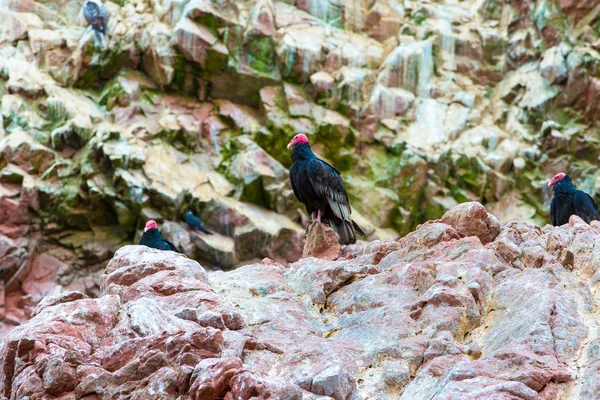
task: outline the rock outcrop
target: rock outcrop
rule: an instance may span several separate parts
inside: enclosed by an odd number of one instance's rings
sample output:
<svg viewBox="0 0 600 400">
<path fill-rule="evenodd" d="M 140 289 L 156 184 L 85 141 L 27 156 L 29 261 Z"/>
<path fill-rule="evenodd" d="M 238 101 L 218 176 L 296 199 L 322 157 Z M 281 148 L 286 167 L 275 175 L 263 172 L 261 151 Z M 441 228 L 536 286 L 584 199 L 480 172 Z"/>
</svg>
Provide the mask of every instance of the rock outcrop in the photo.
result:
<svg viewBox="0 0 600 400">
<path fill-rule="evenodd" d="M 550 201 L 545 181 L 559 171 L 568 172 L 580 188 L 597 197 L 600 193 L 599 149 L 595 117 L 600 110 L 600 32 L 598 0 L 443 1 L 349 0 L 133 0 L 105 1 L 110 13 L 105 45 L 97 48 L 81 14 L 82 0 L 0 0 L 0 337 L 27 321 L 43 298 L 75 290 L 95 299 L 100 294 L 100 276 L 117 248 L 136 242 L 147 218 L 158 220 L 166 236 L 207 269 L 230 269 L 269 258 L 286 266 L 302 257 L 306 214 L 294 197 L 286 173 L 291 161 L 285 145 L 296 132 L 307 132 L 316 152 L 341 170 L 358 224 L 369 234 L 368 240 L 390 240 L 413 231 L 418 225 L 440 218 L 457 204 L 478 200 L 503 223 L 515 217 L 524 222 L 542 224 L 547 220 Z M 485 247 L 495 243 L 518 265 L 541 263 L 537 248 L 518 249 L 499 231 L 498 223 L 481 210 L 473 210 L 477 227 L 448 214 L 445 220 L 460 235 L 476 235 Z M 195 212 L 215 234 L 210 237 L 188 231 L 181 220 L 187 209 Z M 319 249 L 316 242 L 308 254 L 336 259 L 338 249 Z M 571 253 L 565 252 L 560 260 L 569 261 Z"/>
<path fill-rule="evenodd" d="M 0 346 L 0 395 L 7 398 L 190 399 L 413 399 L 593 399 L 600 388 L 597 307 L 600 255 L 600 224 L 594 222 L 591 227 L 575 216 L 563 227 L 541 227 L 515 220 L 498 225 L 479 203 L 468 203 L 451 210 L 443 219 L 429 222 L 398 241 L 377 241 L 344 247 L 338 257 L 330 260 L 308 257 L 286 267 L 269 259 L 228 272 L 207 273 L 199 264 L 182 255 L 135 246 L 120 248 L 102 275 L 102 296 L 93 300 L 76 291 L 46 297 L 34 311 L 32 320 L 14 329 Z M 327 231 L 316 226 L 309 235 L 326 239 Z"/>
</svg>

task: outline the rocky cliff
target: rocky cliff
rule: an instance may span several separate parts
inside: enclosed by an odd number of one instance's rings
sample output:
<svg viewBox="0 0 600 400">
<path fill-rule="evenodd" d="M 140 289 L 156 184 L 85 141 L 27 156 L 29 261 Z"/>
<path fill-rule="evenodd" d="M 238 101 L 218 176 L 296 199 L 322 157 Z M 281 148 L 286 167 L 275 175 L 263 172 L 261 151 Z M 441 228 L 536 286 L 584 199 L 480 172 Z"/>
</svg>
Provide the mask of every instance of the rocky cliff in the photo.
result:
<svg viewBox="0 0 600 400">
<path fill-rule="evenodd" d="M 292 0 L 138 0 L 105 2 L 111 14 L 105 45 L 97 48 L 80 12 L 83 0 L 0 0 L 0 336 L 27 320 L 43 297 L 74 289 L 93 298 L 100 293 L 100 275 L 116 249 L 135 241 L 146 218 L 158 220 L 166 237 L 207 268 L 230 268 L 268 257 L 284 264 L 297 260 L 302 252 L 305 216 L 287 182 L 288 153 L 284 146 L 295 132 L 304 131 L 311 137 L 315 150 L 342 171 L 359 224 L 366 229 L 370 239 L 392 239 L 412 231 L 419 224 L 439 217 L 458 203 L 478 199 L 503 221 L 514 217 L 544 225 L 549 203 L 544 181 L 558 170 L 569 172 L 580 188 L 595 194 L 599 148 L 593 119 L 598 109 L 600 67 L 598 9 L 597 1 L 541 0 L 498 1 Z M 180 222 L 186 210 L 194 210 L 217 235 L 210 237 L 190 233 Z"/>
<path fill-rule="evenodd" d="M 450 210 L 441 220 L 428 222 L 399 241 L 377 241 L 345 247 L 329 260 L 307 257 L 286 267 L 269 259 L 228 272 L 206 272 L 199 264 L 182 255 L 129 245 L 118 250 L 101 277 L 102 297 L 93 299 L 74 291 L 46 297 L 36 308 L 30 321 L 14 329 L 0 347 L 0 398 L 117 399 L 379 399 L 521 399 L 525 400 L 596 399 L 600 388 L 597 292 L 600 268 L 600 223 L 586 224 L 574 216 L 566 226 L 543 228 L 516 220 L 501 224 L 478 203 L 467 203 Z M 314 229 L 310 239 L 323 244 L 328 230 Z"/>
</svg>

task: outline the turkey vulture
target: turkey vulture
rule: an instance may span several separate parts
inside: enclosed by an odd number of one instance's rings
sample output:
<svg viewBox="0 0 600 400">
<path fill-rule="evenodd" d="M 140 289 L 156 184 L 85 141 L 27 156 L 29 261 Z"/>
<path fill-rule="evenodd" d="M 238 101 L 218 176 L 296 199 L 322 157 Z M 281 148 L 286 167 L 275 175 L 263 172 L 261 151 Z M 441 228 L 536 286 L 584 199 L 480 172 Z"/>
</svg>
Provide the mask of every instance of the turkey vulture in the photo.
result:
<svg viewBox="0 0 600 400">
<path fill-rule="evenodd" d="M 319 159 L 312 151 L 307 136 L 303 134 L 298 134 L 288 143 L 288 149 L 291 149 L 291 156 L 293 164 L 290 170 L 290 179 L 293 190 L 298 200 L 304 204 L 313 222 L 316 214 L 317 221 L 330 225 L 339 235 L 341 244 L 352 244 L 356 242 L 356 233 L 366 236 L 362 229 L 351 219 L 351 207 L 339 171 L 325 161 Z"/>
<path fill-rule="evenodd" d="M 106 7 L 101 0 L 86 0 L 86 1 L 83 7 L 83 13 L 86 20 L 92 27 L 95 32 L 96 43 L 101 43 L 106 32 L 106 27 L 109 17 L 109 13 Z"/>
<path fill-rule="evenodd" d="M 551 203 L 551 217 L 553 226 L 559 226 L 568 223 L 571 215 L 576 215 L 583 219 L 588 224 L 594 220 L 600 220 L 600 216 L 598 212 L 598 208 L 592 197 L 580 190 L 576 189 L 570 177 L 564 173 L 560 172 L 548 183 L 548 187 L 553 187 L 554 197 Z"/>
<path fill-rule="evenodd" d="M 185 220 L 189 227 L 195 231 L 200 231 L 206 234 L 211 235 L 212 235 L 212 232 L 211 232 L 205 227 L 203 223 L 198 217 L 194 215 L 192 211 L 187 211 L 185 215 Z"/>
<path fill-rule="evenodd" d="M 181 253 L 172 243 L 168 241 L 163 239 L 158 229 L 157 223 L 153 220 L 149 220 L 145 225 L 144 232 L 142 236 L 139 244 L 152 248 L 161 250 L 174 251 L 174 252 Z"/>
</svg>

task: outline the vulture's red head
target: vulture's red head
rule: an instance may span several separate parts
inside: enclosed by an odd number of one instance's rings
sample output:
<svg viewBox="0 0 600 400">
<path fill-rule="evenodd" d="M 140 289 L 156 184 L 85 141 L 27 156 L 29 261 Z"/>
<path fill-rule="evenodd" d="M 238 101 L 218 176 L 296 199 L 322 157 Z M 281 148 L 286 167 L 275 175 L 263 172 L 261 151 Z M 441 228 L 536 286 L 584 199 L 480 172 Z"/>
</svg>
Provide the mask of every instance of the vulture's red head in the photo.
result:
<svg viewBox="0 0 600 400">
<path fill-rule="evenodd" d="M 568 176 L 565 173 L 561 172 L 557 174 L 549 181 L 548 186 L 548 187 L 552 187 L 553 186 Z"/>
<path fill-rule="evenodd" d="M 289 143 L 287 147 L 289 149 L 293 148 L 295 145 L 304 144 L 308 144 L 309 142 L 307 136 L 304 134 L 300 133 L 300 134 L 295 135 L 291 141 Z"/>
<path fill-rule="evenodd" d="M 152 220 L 149 220 L 146 224 L 144 230 L 144 232 L 148 232 L 146 231 L 153 229 L 158 229 L 158 225 L 157 225 L 156 221 Z"/>
</svg>

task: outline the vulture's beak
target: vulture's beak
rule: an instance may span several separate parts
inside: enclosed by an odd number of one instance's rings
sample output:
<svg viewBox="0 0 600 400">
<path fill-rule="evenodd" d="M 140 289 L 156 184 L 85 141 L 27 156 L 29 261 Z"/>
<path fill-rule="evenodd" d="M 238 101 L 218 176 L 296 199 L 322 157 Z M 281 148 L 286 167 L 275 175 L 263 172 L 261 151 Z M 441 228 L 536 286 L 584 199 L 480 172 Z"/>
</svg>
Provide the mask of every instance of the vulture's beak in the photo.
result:
<svg viewBox="0 0 600 400">
<path fill-rule="evenodd" d="M 549 188 L 553 186 L 554 185 L 553 181 L 549 181 L 547 185 L 548 187 Z"/>
<path fill-rule="evenodd" d="M 293 142 L 292 144 L 291 140 L 287 146 L 288 149 L 291 149 L 293 146 Z"/>
</svg>

